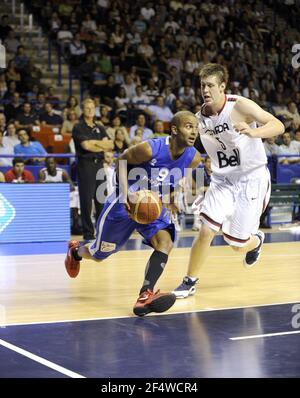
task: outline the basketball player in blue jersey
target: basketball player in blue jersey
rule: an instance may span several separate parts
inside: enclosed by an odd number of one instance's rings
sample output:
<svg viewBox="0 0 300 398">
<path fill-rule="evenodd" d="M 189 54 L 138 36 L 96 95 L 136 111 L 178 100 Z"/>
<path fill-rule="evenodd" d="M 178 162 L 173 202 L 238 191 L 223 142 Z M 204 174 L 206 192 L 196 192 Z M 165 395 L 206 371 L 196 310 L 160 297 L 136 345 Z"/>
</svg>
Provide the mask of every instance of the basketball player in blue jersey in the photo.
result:
<svg viewBox="0 0 300 398">
<path fill-rule="evenodd" d="M 129 208 L 128 197 L 132 196 L 138 181 L 130 179 L 130 171 L 133 167 L 142 169 L 151 185 L 158 187 L 160 195 L 167 186 L 174 190 L 181 179 L 185 174 L 187 169 L 196 168 L 201 161 L 201 156 L 193 146 L 198 132 L 198 120 L 192 112 L 182 111 L 175 114 L 171 122 L 171 136 L 152 139 L 134 146 L 126 150 L 120 157 L 116 168 L 118 180 L 115 193 L 107 199 L 101 214 L 97 222 L 96 233 L 96 238 L 92 243 L 82 246 L 76 241 L 69 242 L 69 247 L 65 262 L 66 269 L 70 277 L 77 277 L 80 267 L 80 262 L 83 258 L 101 262 L 114 253 L 118 252 L 136 229 L 144 239 L 144 242 L 154 249 L 146 266 L 144 282 L 138 299 L 133 310 L 136 315 L 142 316 L 152 312 L 163 312 L 169 309 L 174 303 L 176 299 L 175 294 L 154 292 L 154 286 L 161 275 L 168 260 L 168 256 L 175 240 L 175 228 L 170 218 L 170 212 L 164 205 L 160 215 L 157 220 L 147 225 L 139 224 L 131 219 L 128 212 Z M 174 208 L 175 203 L 169 203 L 169 207 Z M 123 160 L 127 162 L 125 168 Z"/>
<path fill-rule="evenodd" d="M 199 124 L 199 132 L 202 143 L 212 163 L 212 174 L 211 183 L 203 200 L 199 197 L 201 225 L 199 235 L 193 243 L 189 261 L 188 272 L 182 283 L 175 289 L 174 294 L 179 298 L 184 298 L 195 293 L 195 285 L 198 280 L 199 271 L 207 259 L 211 243 L 216 233 L 221 229 L 225 240 L 234 250 L 245 254 L 244 265 L 248 268 L 253 266 L 259 258 L 264 238 L 264 233 L 258 230 L 260 217 L 268 203 L 270 195 L 270 176 L 267 167 L 267 159 L 261 138 L 268 138 L 284 133 L 284 125 L 272 115 L 264 110 L 250 99 L 235 95 L 226 95 L 225 90 L 228 79 L 228 73 L 226 68 L 219 64 L 205 64 L 200 71 L 201 91 L 204 103 L 201 110 L 196 114 Z"/>
</svg>

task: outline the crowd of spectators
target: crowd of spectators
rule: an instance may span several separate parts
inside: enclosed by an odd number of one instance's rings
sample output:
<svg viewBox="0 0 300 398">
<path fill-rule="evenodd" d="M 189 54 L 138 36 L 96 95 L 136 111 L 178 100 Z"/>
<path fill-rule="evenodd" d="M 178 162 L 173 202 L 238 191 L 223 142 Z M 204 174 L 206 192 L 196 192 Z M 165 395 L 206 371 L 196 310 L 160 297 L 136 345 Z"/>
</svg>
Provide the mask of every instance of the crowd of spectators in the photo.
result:
<svg viewBox="0 0 300 398">
<path fill-rule="evenodd" d="M 202 102 L 198 77 L 199 67 L 208 62 L 218 62 L 226 65 L 230 73 L 230 83 L 227 92 L 247 96 L 284 121 L 292 142 L 300 125 L 300 71 L 291 66 L 291 46 L 300 39 L 298 32 L 292 28 L 288 19 L 279 21 L 275 10 L 283 7 L 275 1 L 214 0 L 208 3 L 197 0 L 187 2 L 166 0 L 125 2 L 118 0 L 97 0 L 83 3 L 78 0 L 63 1 L 50 0 L 45 3 L 40 0 L 27 2 L 28 7 L 46 31 L 65 59 L 72 67 L 73 73 L 82 79 L 85 89 L 85 95 L 95 98 L 98 122 L 104 125 L 115 142 L 115 152 L 120 153 L 129 145 L 158 134 L 168 133 L 168 123 L 177 110 L 188 109 L 195 112 L 199 110 Z M 52 87 L 46 87 L 40 83 L 42 72 L 27 54 L 27 49 L 17 35 L 7 15 L 1 17 L 0 35 L 8 51 L 8 67 L 0 76 L 0 99 L 6 123 L 3 133 L 8 137 L 8 124 L 14 124 L 16 128 L 32 129 L 47 126 L 52 128 L 54 133 L 70 134 L 81 113 L 79 99 L 72 96 L 64 104 Z M 280 136 L 278 144 L 284 144 Z M 282 12 L 288 18 L 290 14 Z"/>
</svg>

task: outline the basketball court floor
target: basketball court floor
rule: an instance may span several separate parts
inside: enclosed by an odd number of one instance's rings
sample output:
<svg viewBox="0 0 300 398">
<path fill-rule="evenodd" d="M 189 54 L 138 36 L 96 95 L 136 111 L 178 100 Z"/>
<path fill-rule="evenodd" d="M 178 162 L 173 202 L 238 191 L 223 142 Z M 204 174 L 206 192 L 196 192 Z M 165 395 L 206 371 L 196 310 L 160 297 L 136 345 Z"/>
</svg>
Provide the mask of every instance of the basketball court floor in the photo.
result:
<svg viewBox="0 0 300 398">
<path fill-rule="evenodd" d="M 64 268 L 66 243 L 7 244 L 0 246 L 0 377 L 42 378 L 181 378 L 244 377 L 251 378 L 280 377 L 300 377 L 300 226 L 288 226 L 282 229 L 266 230 L 266 240 L 259 263 L 251 269 L 243 268 L 241 255 L 233 252 L 224 242 L 221 236 L 216 236 L 210 258 L 201 273 L 196 295 L 184 300 L 177 300 L 174 306 L 165 314 L 152 314 L 142 318 L 135 317 L 132 312 L 143 277 L 145 265 L 151 252 L 136 235 L 132 237 L 124 249 L 101 264 L 95 264 L 89 261 L 82 263 L 80 275 L 75 279 L 69 279 Z M 179 284 L 186 271 L 190 249 L 195 233 L 187 231 L 181 233 L 164 273 L 157 286 L 163 291 L 170 291 Z"/>
</svg>

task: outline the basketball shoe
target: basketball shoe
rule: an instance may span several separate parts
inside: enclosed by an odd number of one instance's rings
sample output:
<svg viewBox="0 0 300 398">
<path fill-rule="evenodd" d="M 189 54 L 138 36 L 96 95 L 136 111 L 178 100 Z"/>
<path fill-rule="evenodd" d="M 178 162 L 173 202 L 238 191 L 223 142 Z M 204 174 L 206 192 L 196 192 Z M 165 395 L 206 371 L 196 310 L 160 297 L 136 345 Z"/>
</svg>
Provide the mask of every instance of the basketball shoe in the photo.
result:
<svg viewBox="0 0 300 398">
<path fill-rule="evenodd" d="M 176 296 L 171 293 L 160 293 L 159 289 L 156 293 L 148 289 L 141 293 L 133 309 L 134 314 L 138 316 L 143 316 L 151 312 L 160 313 L 166 311 L 174 304 L 176 300 Z"/>
<path fill-rule="evenodd" d="M 79 274 L 80 268 L 80 261 L 76 260 L 74 257 L 72 252 L 74 248 L 76 248 L 80 246 L 79 242 L 75 240 L 71 240 L 68 244 L 68 249 L 67 254 L 65 260 L 65 267 L 68 274 L 71 278 L 75 278 Z"/>
<path fill-rule="evenodd" d="M 246 253 L 246 255 L 243 263 L 246 268 L 249 268 L 255 265 L 255 264 L 259 259 L 261 252 L 262 245 L 264 241 L 265 237 L 265 235 L 262 231 L 258 231 L 255 235 L 256 236 L 259 238 L 260 242 L 258 246 L 254 249 Z"/>
<path fill-rule="evenodd" d="M 186 298 L 190 296 L 195 294 L 196 290 L 196 288 L 195 286 L 198 281 L 198 277 L 195 281 L 192 281 L 187 275 L 185 278 L 184 276 L 182 283 L 172 292 L 176 297 L 177 298 Z"/>
</svg>

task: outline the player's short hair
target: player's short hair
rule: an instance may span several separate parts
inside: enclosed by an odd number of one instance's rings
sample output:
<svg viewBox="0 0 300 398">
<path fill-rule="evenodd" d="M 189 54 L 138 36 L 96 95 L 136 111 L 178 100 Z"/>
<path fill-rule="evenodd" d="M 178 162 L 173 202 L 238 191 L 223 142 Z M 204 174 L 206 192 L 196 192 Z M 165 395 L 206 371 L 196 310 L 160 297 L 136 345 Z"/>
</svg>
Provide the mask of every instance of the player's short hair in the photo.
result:
<svg viewBox="0 0 300 398">
<path fill-rule="evenodd" d="M 203 66 L 200 70 L 199 74 L 200 80 L 201 80 L 209 76 L 213 75 L 217 76 L 219 83 L 220 84 L 225 83 L 227 86 L 229 76 L 228 71 L 226 67 L 220 64 L 214 63 L 208 63 Z"/>
<path fill-rule="evenodd" d="M 179 126 L 182 119 L 184 117 L 192 116 L 192 117 L 196 118 L 195 114 L 189 111 L 187 111 L 183 110 L 185 111 L 180 111 L 175 114 L 171 120 L 170 125 L 170 126 L 174 126 L 173 125 L 177 127 Z"/>
</svg>

